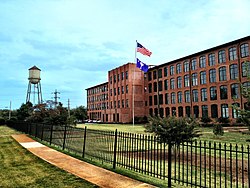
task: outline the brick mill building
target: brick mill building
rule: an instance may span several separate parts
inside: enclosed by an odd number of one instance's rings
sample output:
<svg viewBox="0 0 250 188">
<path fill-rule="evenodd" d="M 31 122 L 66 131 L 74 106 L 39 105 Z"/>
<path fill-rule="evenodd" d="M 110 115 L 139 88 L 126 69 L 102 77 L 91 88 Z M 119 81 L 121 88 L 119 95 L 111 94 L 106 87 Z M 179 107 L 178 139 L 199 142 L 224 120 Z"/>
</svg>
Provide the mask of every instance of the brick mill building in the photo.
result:
<svg viewBox="0 0 250 188">
<path fill-rule="evenodd" d="M 240 82 L 250 87 L 250 83 L 247 79 L 247 75 L 250 70 L 249 64 L 250 60 L 249 53 L 250 36 L 249 36 L 224 44 L 169 62 L 150 68 L 148 72 L 144 74 L 135 64 L 129 63 L 109 71 L 108 74 L 108 82 L 95 86 L 91 87 L 87 89 L 87 106 L 89 119 L 101 120 L 103 122 L 119 122 L 123 123 L 132 122 L 134 104 L 134 117 L 142 117 L 150 115 L 159 115 L 163 117 L 170 116 L 175 116 L 179 117 L 186 116 L 219 118 L 220 117 L 229 117 L 231 120 L 237 118 L 238 114 L 231 106 L 234 105 L 244 108 L 246 101 L 242 96 L 240 92 Z M 134 101 L 133 98 L 133 91 L 134 93 Z"/>
</svg>

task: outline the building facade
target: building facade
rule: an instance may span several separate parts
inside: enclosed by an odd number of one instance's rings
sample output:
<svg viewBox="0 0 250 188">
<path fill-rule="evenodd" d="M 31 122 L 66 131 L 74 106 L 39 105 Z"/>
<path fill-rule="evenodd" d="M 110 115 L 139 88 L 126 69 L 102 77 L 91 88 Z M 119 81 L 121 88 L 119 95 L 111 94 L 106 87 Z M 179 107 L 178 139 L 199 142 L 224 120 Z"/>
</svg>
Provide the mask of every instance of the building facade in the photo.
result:
<svg viewBox="0 0 250 188">
<path fill-rule="evenodd" d="M 247 76 L 250 72 L 249 62 L 250 62 L 249 52 L 250 36 L 249 36 L 212 48 L 169 62 L 154 67 L 149 69 L 148 73 L 145 74 L 132 63 L 127 64 L 109 71 L 108 74 L 108 82 L 87 89 L 88 107 L 88 114 L 90 119 L 95 118 L 99 119 L 104 122 L 121 122 L 123 123 L 132 122 L 133 112 L 135 117 L 141 117 L 151 115 L 159 115 L 162 117 L 171 116 L 175 116 L 179 117 L 186 116 L 218 118 L 223 117 L 232 119 L 236 119 L 239 114 L 231 107 L 234 105 L 244 108 L 246 101 L 242 96 L 240 90 L 240 83 L 250 86 Z M 94 92 L 100 87 L 106 87 L 106 91 Z M 100 99 L 100 95 L 107 96 Z"/>
</svg>

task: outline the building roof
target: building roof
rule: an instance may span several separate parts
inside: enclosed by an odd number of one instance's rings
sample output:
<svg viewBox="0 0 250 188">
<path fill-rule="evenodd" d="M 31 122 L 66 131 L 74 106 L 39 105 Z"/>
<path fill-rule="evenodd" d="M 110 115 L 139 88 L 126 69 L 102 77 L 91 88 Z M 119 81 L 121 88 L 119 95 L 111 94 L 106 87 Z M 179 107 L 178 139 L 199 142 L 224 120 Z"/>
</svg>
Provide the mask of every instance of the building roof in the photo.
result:
<svg viewBox="0 0 250 188">
<path fill-rule="evenodd" d="M 108 82 L 104 82 L 106 83 L 103 83 L 90 87 L 84 90 L 88 90 L 98 87 L 103 86 L 108 84 Z"/>
<path fill-rule="evenodd" d="M 38 67 L 34 66 L 29 69 L 30 70 L 37 70 L 41 71 Z"/>
<path fill-rule="evenodd" d="M 149 69 L 151 70 L 158 69 L 156 68 L 162 67 L 166 65 L 171 64 L 178 62 L 187 60 L 194 57 L 194 56 L 198 56 L 206 53 L 220 49 L 224 47 L 231 46 L 229 45 L 234 45 L 243 41 L 249 40 L 250 38 L 250 36 L 246 36 L 246 37 L 241 38 L 224 44 L 214 47 L 198 52 L 195 53 L 184 57 L 182 57 L 178 59 L 168 62 L 155 66 Z"/>
</svg>

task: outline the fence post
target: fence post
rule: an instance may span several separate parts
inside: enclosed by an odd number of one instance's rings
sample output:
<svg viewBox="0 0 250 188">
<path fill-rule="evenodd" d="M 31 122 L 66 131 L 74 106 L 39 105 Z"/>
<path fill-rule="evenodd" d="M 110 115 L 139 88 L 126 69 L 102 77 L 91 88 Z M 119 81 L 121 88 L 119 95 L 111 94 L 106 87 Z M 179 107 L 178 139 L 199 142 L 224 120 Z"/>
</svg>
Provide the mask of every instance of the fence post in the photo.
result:
<svg viewBox="0 0 250 188">
<path fill-rule="evenodd" d="M 65 148 L 66 139 L 66 135 L 67 129 L 66 131 L 67 127 L 65 124 L 64 134 L 63 143 L 63 151 Z"/>
<path fill-rule="evenodd" d="M 41 138 L 41 142 L 43 140 L 44 128 L 44 124 L 42 124 L 42 129 Z"/>
<path fill-rule="evenodd" d="M 86 134 L 87 128 L 85 125 L 84 132 L 84 136 L 83 147 L 82 158 L 84 158 L 85 154 L 86 140 Z"/>
<path fill-rule="evenodd" d="M 53 125 L 51 125 L 50 136 L 50 146 L 52 142 L 53 129 Z"/>
<path fill-rule="evenodd" d="M 170 143 L 168 143 L 168 187 L 170 188 L 171 186 L 171 174 L 172 168 L 171 170 L 172 164 L 171 166 L 172 162 L 172 157 L 171 159 L 172 155 L 171 151 L 172 147 L 172 144 Z"/>
<path fill-rule="evenodd" d="M 117 168 L 116 167 L 116 160 L 117 146 L 117 128 L 115 131 L 115 136 L 114 149 L 114 156 L 113 165 L 113 169 Z"/>
</svg>

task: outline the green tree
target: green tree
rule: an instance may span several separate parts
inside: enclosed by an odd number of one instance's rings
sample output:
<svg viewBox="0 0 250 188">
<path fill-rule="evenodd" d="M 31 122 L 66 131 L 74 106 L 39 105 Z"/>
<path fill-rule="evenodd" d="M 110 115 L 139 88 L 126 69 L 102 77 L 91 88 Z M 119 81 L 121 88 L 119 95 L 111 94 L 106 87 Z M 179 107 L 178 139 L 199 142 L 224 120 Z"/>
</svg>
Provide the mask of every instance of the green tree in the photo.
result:
<svg viewBox="0 0 250 188">
<path fill-rule="evenodd" d="M 22 104 L 20 108 L 17 110 L 17 114 L 16 115 L 18 120 L 26 120 L 30 115 L 31 117 L 32 111 L 33 113 L 33 108 L 31 107 L 33 107 L 32 103 L 28 102 L 26 104 Z"/>
<path fill-rule="evenodd" d="M 145 127 L 147 132 L 149 132 L 154 133 L 157 137 L 159 142 L 162 143 L 166 143 L 177 146 L 178 147 L 181 143 L 185 142 L 189 142 L 193 140 L 195 138 L 200 136 L 199 132 L 196 128 L 198 125 L 196 121 L 194 119 L 190 118 L 179 117 L 179 118 L 173 116 L 171 117 L 164 118 L 158 117 L 149 117 L 149 122 Z"/>
<path fill-rule="evenodd" d="M 71 110 L 71 114 L 79 121 L 80 119 L 80 121 L 84 121 L 87 117 L 87 111 L 86 107 L 82 106 L 80 106 L 76 108 Z"/>
</svg>

